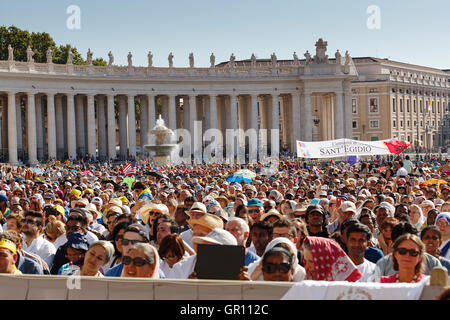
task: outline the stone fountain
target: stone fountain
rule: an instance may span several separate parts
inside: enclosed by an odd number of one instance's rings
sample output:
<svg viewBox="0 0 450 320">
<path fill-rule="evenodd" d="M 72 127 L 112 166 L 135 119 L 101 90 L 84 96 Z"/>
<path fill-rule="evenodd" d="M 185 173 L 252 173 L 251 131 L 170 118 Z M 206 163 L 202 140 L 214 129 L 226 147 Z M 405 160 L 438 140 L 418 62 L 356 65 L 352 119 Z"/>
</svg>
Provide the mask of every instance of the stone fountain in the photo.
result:
<svg viewBox="0 0 450 320">
<path fill-rule="evenodd" d="M 164 121 L 161 117 L 161 114 L 157 120 L 155 127 L 149 131 L 151 140 L 153 135 L 155 137 L 154 142 L 155 140 L 155 145 L 144 145 L 145 150 L 154 153 L 153 160 L 156 166 L 169 166 L 171 163 L 171 153 L 178 147 L 177 144 L 173 144 L 167 143 L 168 137 L 170 143 L 170 137 L 174 135 L 174 132 L 170 129 L 166 127 Z"/>
</svg>

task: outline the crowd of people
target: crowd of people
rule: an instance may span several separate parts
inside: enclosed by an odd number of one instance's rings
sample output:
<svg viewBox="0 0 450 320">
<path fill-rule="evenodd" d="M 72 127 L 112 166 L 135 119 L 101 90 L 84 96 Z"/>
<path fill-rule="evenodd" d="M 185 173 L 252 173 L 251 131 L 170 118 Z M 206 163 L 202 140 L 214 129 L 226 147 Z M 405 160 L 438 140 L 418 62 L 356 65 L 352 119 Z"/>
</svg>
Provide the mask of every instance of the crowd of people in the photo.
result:
<svg viewBox="0 0 450 320">
<path fill-rule="evenodd" d="M 56 275 L 74 275 L 104 277 L 138 277 L 174 279 L 202 278 L 195 271 L 199 244 L 233 245 L 244 247 L 244 263 L 236 279 L 252 281 L 292 281 L 313 280 L 392 283 L 401 282 L 418 282 L 427 277 L 435 266 L 450 269 L 450 160 L 440 163 L 412 162 L 408 157 L 391 160 L 377 160 L 361 161 L 354 164 L 330 161 L 320 164 L 294 159 L 283 159 L 271 165 L 258 164 L 248 165 L 205 164 L 155 168 L 145 161 L 137 162 L 136 175 L 126 176 L 123 172 L 124 165 L 100 164 L 46 163 L 37 167 L 5 165 L 1 167 L 0 200 L 0 273 Z"/>
</svg>

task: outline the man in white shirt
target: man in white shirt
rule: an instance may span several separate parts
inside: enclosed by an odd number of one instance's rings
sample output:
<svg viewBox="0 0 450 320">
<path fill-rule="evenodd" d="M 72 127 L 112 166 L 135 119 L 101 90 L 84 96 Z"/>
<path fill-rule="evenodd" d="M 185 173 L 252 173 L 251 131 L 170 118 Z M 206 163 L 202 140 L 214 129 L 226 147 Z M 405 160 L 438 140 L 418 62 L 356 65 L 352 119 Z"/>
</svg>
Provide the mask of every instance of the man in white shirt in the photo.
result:
<svg viewBox="0 0 450 320">
<path fill-rule="evenodd" d="M 24 236 L 23 246 L 23 250 L 31 253 L 36 254 L 40 257 L 46 262 L 49 267 L 51 267 L 56 250 L 55 246 L 50 242 L 40 235 L 41 231 L 43 227 L 43 216 L 40 212 L 30 211 L 25 212 L 25 217 L 22 229 Z"/>
<path fill-rule="evenodd" d="M 359 223 L 353 223 L 346 229 L 347 237 L 343 237 L 346 239 L 346 246 L 348 251 L 348 255 L 353 262 L 359 270 L 363 275 L 359 280 L 359 282 L 368 282 L 369 277 L 373 275 L 375 268 L 375 264 L 371 262 L 364 258 L 365 252 L 368 246 L 368 242 L 371 238 L 371 234 L 370 230 L 366 225 Z"/>
<path fill-rule="evenodd" d="M 205 205 L 203 203 L 199 202 L 194 202 L 190 210 L 187 210 L 186 213 L 189 216 L 190 220 L 200 219 L 200 218 L 206 214 L 207 214 L 207 210 Z M 193 247 L 192 239 L 193 235 L 193 231 L 192 228 L 181 233 L 180 236 L 184 242 L 185 242 L 191 247 Z"/>
</svg>

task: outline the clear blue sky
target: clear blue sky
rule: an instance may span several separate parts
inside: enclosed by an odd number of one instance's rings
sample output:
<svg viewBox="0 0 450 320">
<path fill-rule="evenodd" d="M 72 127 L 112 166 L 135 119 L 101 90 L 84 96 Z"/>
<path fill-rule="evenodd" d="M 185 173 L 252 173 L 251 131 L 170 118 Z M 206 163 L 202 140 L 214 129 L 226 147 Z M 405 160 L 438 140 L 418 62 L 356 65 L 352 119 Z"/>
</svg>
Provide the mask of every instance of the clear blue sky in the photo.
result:
<svg viewBox="0 0 450 320">
<path fill-rule="evenodd" d="M 343 53 L 348 49 L 351 56 L 372 56 L 444 69 L 450 69 L 450 43 L 448 35 L 450 28 L 450 0 L 409 1 L 403 0 L 314 0 L 173 0 L 169 1 L 153 0 L 70 0 L 19 1 L 1 0 L 0 25 L 13 25 L 31 31 L 50 33 L 57 44 L 69 43 L 78 48 L 85 59 L 88 47 L 94 52 L 94 57 L 103 57 L 106 61 L 109 50 L 113 52 L 116 64 L 127 65 L 127 52 L 132 51 L 134 65 L 147 66 L 147 51 L 153 51 L 154 66 L 168 66 L 167 55 L 173 51 L 175 67 L 187 67 L 189 53 L 194 52 L 196 66 L 204 67 L 209 66 L 209 55 L 214 52 L 217 63 L 228 60 L 232 52 L 238 60 L 249 58 L 253 52 L 259 58 L 269 58 L 274 51 L 279 59 L 291 59 L 294 50 L 302 58 L 305 51 L 315 52 L 314 42 L 320 37 L 328 41 L 328 53 L 332 58 L 337 48 Z M 66 27 L 67 7 L 74 4 L 81 8 L 81 30 L 70 30 Z M 381 28 L 373 31 L 367 28 L 366 22 L 370 15 L 366 11 L 370 5 L 378 5 L 381 11 Z"/>
</svg>

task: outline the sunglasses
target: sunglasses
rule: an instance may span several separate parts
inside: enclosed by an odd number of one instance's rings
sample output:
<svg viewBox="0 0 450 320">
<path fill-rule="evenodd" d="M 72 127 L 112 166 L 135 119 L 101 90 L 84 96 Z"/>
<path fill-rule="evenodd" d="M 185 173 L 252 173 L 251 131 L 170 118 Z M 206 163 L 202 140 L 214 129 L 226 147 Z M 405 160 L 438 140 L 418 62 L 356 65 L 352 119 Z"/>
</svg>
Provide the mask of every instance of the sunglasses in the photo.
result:
<svg viewBox="0 0 450 320">
<path fill-rule="evenodd" d="M 253 210 L 248 210 L 248 213 L 257 213 L 261 211 L 259 209 L 255 209 Z"/>
<path fill-rule="evenodd" d="M 157 211 L 152 211 L 148 213 L 150 214 L 148 215 L 158 215 L 161 213 Z"/>
<path fill-rule="evenodd" d="M 122 245 L 125 246 L 129 245 L 129 244 L 133 245 L 137 243 L 143 243 L 143 241 L 139 240 L 131 240 L 122 238 Z"/>
<path fill-rule="evenodd" d="M 300 215 L 295 215 L 295 218 L 299 218 L 304 219 L 306 218 L 306 214 L 302 214 Z"/>
<path fill-rule="evenodd" d="M 410 256 L 415 257 L 419 255 L 420 253 L 420 252 L 413 249 L 399 248 L 397 250 L 400 255 L 406 255 L 408 252 Z"/>
<path fill-rule="evenodd" d="M 124 256 L 122 259 L 122 263 L 125 265 L 130 265 L 132 262 L 135 266 L 140 267 L 146 265 L 144 264 L 149 264 L 150 266 L 150 262 L 147 260 L 143 258 L 139 257 L 134 258 L 134 259 L 128 256 Z"/>
<path fill-rule="evenodd" d="M 273 263 L 267 263 L 265 264 L 264 264 L 262 269 L 264 273 L 269 273 L 271 274 L 276 272 L 277 271 L 284 274 L 289 272 L 291 268 L 291 265 L 288 263 L 275 264 Z"/>
</svg>

